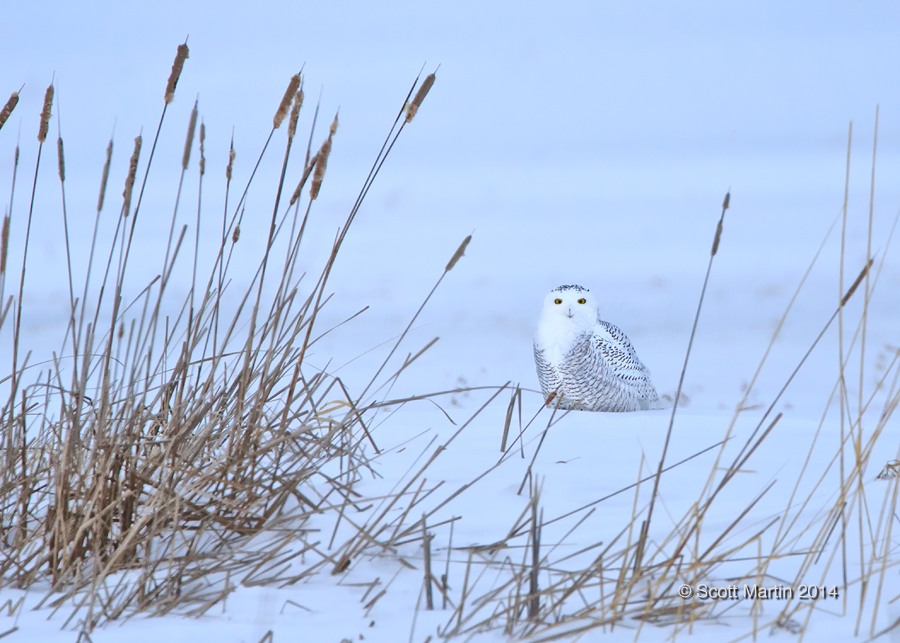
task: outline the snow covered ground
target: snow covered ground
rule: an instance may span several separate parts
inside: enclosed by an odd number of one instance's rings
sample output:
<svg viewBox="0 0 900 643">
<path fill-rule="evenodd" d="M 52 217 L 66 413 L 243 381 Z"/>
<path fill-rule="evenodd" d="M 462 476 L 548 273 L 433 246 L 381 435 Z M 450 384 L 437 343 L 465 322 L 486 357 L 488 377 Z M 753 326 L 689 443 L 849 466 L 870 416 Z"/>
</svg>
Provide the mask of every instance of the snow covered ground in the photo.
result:
<svg viewBox="0 0 900 643">
<path fill-rule="evenodd" d="M 879 108 L 872 246 L 880 276 L 869 307 L 863 377 L 857 345 L 847 369 L 849 401 L 871 394 L 900 345 L 900 260 L 886 241 L 900 204 L 900 85 L 895 81 L 900 11 L 893 3 L 800 3 L 777 7 L 752 3 L 638 4 L 455 3 L 437 8 L 419 4 L 155 3 L 152 8 L 91 2 L 7 6 L 0 28 L 0 93 L 25 87 L 13 117 L 0 132 L 0 195 L 10 183 L 17 131 L 23 146 L 12 223 L 12 248 L 19 253 L 37 146 L 34 140 L 44 90 L 54 72 L 67 162 L 67 197 L 76 266 L 84 266 L 106 143 L 114 129 L 116 146 L 108 198 L 118 198 L 133 137 L 154 131 L 175 46 L 188 34 L 191 53 L 170 112 L 143 209 L 143 238 L 131 276 L 136 287 L 158 272 L 180 167 L 184 130 L 195 95 L 208 132 L 204 208 L 220 213 L 229 140 L 234 129 L 237 182 L 246 181 L 287 81 L 303 64 L 308 102 L 299 131 L 308 126 L 319 87 L 325 123 L 339 107 L 341 123 L 311 227 L 302 263 L 316 275 L 418 68 L 438 69 L 436 84 L 384 167 L 347 239 L 330 284 L 335 294 L 320 322 L 325 329 L 368 305 L 366 313 L 323 339 L 308 362 L 342 376 L 351 391 L 362 389 L 466 235 L 474 235 L 466 255 L 444 281 L 409 334 L 404 354 L 441 338 L 395 385 L 392 398 L 468 386 L 522 385 L 525 419 L 540 409 L 530 336 L 545 292 L 561 283 L 579 283 L 601 294 L 603 316 L 627 331 L 661 392 L 674 395 L 723 196 L 730 189 L 732 198 L 685 382 L 686 406 L 678 412 L 667 462 L 674 463 L 722 440 L 733 413 L 811 259 L 837 221 L 777 340 L 725 452 L 733 457 L 834 310 L 842 294 L 838 284 L 848 125 L 853 120 L 845 289 L 865 263 L 876 104 Z M 359 559 L 344 576 L 322 575 L 298 587 L 241 588 L 201 619 L 137 618 L 92 632 L 91 641 L 215 640 L 256 643 L 271 629 L 275 641 L 423 641 L 448 627 L 451 610 L 421 611 L 422 574 L 387 558 Z M 655 471 L 669 422 L 666 410 L 622 415 L 570 413 L 551 428 L 535 460 L 546 521 L 610 494 Z M 784 417 L 703 527 L 716 534 L 771 482 L 776 482 L 741 529 L 761 528 L 785 509 L 838 376 L 838 330 L 835 322 L 774 410 Z M 55 156 L 46 150 L 37 195 L 24 324 L 38 358 L 59 344 L 68 309 Z M 512 457 L 434 516 L 434 522 L 455 517 L 453 547 L 491 544 L 505 537 L 529 501 L 516 493 L 546 424 L 546 411 L 525 435 L 523 457 Z M 508 396 L 505 392 L 459 435 L 428 471 L 428 483 L 446 482 L 422 507 L 431 507 L 498 462 Z M 368 490 L 374 495 L 393 488 L 435 435 L 443 443 L 456 429 L 434 405 L 424 402 L 399 409 L 380 426 L 375 440 L 388 449 Z M 555 557 L 613 537 L 632 519 L 634 491 L 610 498 L 568 537 L 583 512 L 545 528 L 543 543 L 563 542 Z M 838 474 L 828 463 L 838 447 L 840 420 L 833 402 L 811 457 L 800 497 L 813 499 L 801 518 L 819 530 L 836 495 Z M 659 542 L 698 497 L 716 457 L 713 450 L 664 475 L 650 539 Z M 270 150 L 251 191 L 236 260 L 249 274 L 265 242 L 282 152 Z M 31 611 L 43 594 L 3 588 L 0 603 L 24 601 L 17 609 L 0 609 L 0 634 L 15 626 L 9 641 L 74 641 L 79 635 L 46 609 Z M 853 636 L 861 593 L 857 584 L 846 600 L 831 600 L 808 622 L 805 641 L 845 641 Z M 897 417 L 886 425 L 864 477 L 873 525 L 894 484 L 874 479 L 886 462 L 899 457 Z M 873 605 L 879 605 L 876 633 L 899 618 L 900 576 L 889 567 L 879 598 L 870 587 L 859 632 L 868 638 Z M 751 631 L 753 617 L 737 610 L 694 628 L 693 641 L 731 641 Z M 435 399 L 457 425 L 465 421 L 493 392 L 481 391 Z M 637 622 L 588 632 L 581 640 L 633 640 Z M 468 560 L 465 550 L 453 549 L 449 583 L 458 593 Z M 844 338 L 849 343 L 863 306 L 859 292 L 846 311 Z M 445 561 L 450 528 L 435 528 L 434 560 Z M 638 640 L 664 640 L 672 630 L 645 623 Z M 871 436 L 888 393 L 881 391 L 863 429 Z M 10 328 L 4 325 L 0 339 L 0 363 L 9 364 Z M 400 554 L 419 568 L 422 551 L 416 543 Z M 389 591 L 368 609 L 374 579 Z M 716 584 L 744 570 L 737 564 L 712 576 Z M 790 582 L 797 568 L 786 558 L 777 571 Z M 849 558 L 848 578 L 859 576 L 859 552 Z M 774 619 L 781 607 L 773 600 L 760 618 Z M 827 574 L 827 585 L 840 582 L 840 562 Z M 187 177 L 185 193 L 196 194 L 196 170 Z M 818 584 L 826 555 L 808 577 Z M 506 640 L 501 630 L 474 639 Z M 643 486 L 639 506 L 649 501 L 649 486 Z M 588 566 L 584 555 L 565 564 Z"/>
</svg>

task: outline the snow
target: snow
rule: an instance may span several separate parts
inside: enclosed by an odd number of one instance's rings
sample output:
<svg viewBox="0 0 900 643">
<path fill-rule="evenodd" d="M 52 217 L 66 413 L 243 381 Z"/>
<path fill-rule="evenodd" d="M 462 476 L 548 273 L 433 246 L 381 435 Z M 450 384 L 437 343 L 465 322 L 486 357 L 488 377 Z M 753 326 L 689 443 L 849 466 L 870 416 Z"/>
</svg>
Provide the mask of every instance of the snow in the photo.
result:
<svg viewBox="0 0 900 643">
<path fill-rule="evenodd" d="M 23 146 L 13 216 L 12 247 L 20 252 L 37 148 L 34 138 L 45 85 L 55 72 L 67 165 L 68 210 L 73 226 L 73 264 L 84 266 L 107 139 L 114 128 L 116 145 L 108 198 L 118 199 L 133 138 L 143 129 L 145 145 L 155 130 L 171 58 L 187 33 L 191 49 L 148 186 L 132 280 L 135 289 L 158 272 L 179 173 L 183 133 L 195 95 L 208 131 L 204 202 L 213 235 L 224 192 L 224 166 L 234 125 L 238 183 L 246 181 L 289 76 L 305 64 L 307 100 L 299 131 L 309 127 L 312 105 L 322 87 L 322 114 L 316 142 L 338 107 L 341 121 L 320 197 L 303 250 L 303 267 L 316 275 L 416 72 L 440 66 L 435 86 L 387 161 L 343 247 L 330 283 L 335 295 L 319 321 L 323 330 L 369 305 L 363 315 L 319 341 L 308 362 L 342 376 L 350 391 L 362 390 L 465 236 L 474 234 L 466 255 L 442 283 L 400 350 L 403 356 L 441 338 L 395 385 L 389 398 L 468 386 L 522 385 L 525 421 L 541 408 L 530 338 L 545 292 L 562 283 L 580 283 L 601 297 L 601 315 L 627 332 L 661 394 L 674 395 L 723 196 L 733 194 L 684 384 L 689 403 L 678 411 L 666 463 L 673 464 L 721 441 L 781 317 L 830 226 L 837 220 L 772 349 L 722 459 L 729 464 L 837 306 L 848 123 L 853 125 L 844 291 L 865 264 L 875 106 L 879 105 L 872 244 L 880 274 L 869 309 L 862 383 L 868 397 L 896 351 L 900 262 L 886 240 L 900 204 L 900 87 L 896 81 L 898 7 L 892 3 L 694 4 L 543 3 L 361 4 L 347 3 L 156 3 L 149 7 L 89 2 L 7 6 L 0 29 L 0 92 L 23 88 L 21 101 L 0 135 L 0 186 L 9 185 L 17 131 Z M 344 575 L 323 574 L 290 587 L 241 587 L 202 617 L 134 618 L 93 631 L 91 641 L 260 641 L 270 629 L 275 641 L 422 641 L 447 627 L 452 610 L 424 611 L 420 545 L 398 553 L 418 569 L 409 569 L 390 556 L 358 558 Z M 546 521 L 595 501 L 655 472 L 669 423 L 667 410 L 624 414 L 569 413 L 550 428 L 533 463 Z M 506 390 L 456 438 L 427 471 L 427 487 L 444 483 L 417 511 L 428 511 L 484 471 L 486 476 L 428 519 L 429 525 L 454 517 L 453 547 L 491 544 L 504 538 L 528 504 L 528 488 L 517 494 L 550 415 L 545 409 L 499 468 L 501 435 L 509 396 Z M 838 329 L 835 321 L 773 411 L 785 413 L 770 436 L 704 521 L 704 539 L 720 532 L 771 482 L 775 484 L 731 539 L 737 543 L 785 512 L 838 376 Z M 68 306 L 54 150 L 44 150 L 23 320 L 37 361 L 59 344 Z M 379 413 L 376 441 L 386 451 L 373 465 L 382 477 L 360 487 L 374 497 L 408 480 L 413 461 L 458 430 L 430 401 Z M 797 548 L 809 547 L 837 496 L 840 419 L 833 401 L 796 494 L 811 503 L 790 508 L 811 531 L 798 535 Z M 559 558 L 598 541 L 610 542 L 649 500 L 651 481 L 606 500 L 568 537 L 583 512 L 546 526 L 541 539 Z M 265 242 L 284 141 L 280 137 L 260 167 L 236 253 L 235 291 L 247 285 Z M 78 634 L 61 611 L 32 610 L 44 593 L 3 587 L 0 614 L 0 634 L 16 626 L 8 641 L 75 641 Z M 718 452 L 714 449 L 663 475 L 650 538 L 658 545 L 701 494 Z M 846 600 L 821 602 L 803 634 L 807 641 L 848 641 L 854 634 L 861 592 L 855 584 Z M 875 479 L 883 464 L 899 455 L 897 418 L 890 418 L 863 478 L 873 526 L 895 483 Z M 859 635 L 865 639 L 877 603 L 876 633 L 900 618 L 898 569 L 890 567 L 878 599 L 870 587 Z M 731 641 L 749 632 L 753 622 L 744 605 L 694 629 L 691 641 Z M 465 422 L 494 391 L 476 391 L 434 399 L 458 426 Z M 634 640 L 636 620 L 593 631 L 578 640 Z M 858 344 L 847 370 L 848 400 L 855 413 L 860 384 Z M 862 290 L 844 312 L 845 351 L 862 312 Z M 468 559 L 465 550 L 453 549 L 449 579 L 458 596 Z M 450 526 L 435 527 L 434 564 L 444 571 Z M 723 586 L 755 560 L 713 569 L 710 583 Z M 669 640 L 671 628 L 644 624 L 639 641 Z M 880 391 L 863 427 L 872 435 L 888 392 Z M 2 326 L 0 363 L 10 364 L 11 330 Z M 371 607 L 365 586 L 376 580 L 389 591 Z M 819 585 L 834 539 L 807 578 Z M 774 566 L 790 583 L 797 564 L 787 557 Z M 494 569 L 476 583 L 482 594 L 503 576 Z M 840 583 L 840 551 L 822 583 Z M 848 558 L 848 578 L 860 575 L 859 549 Z M 591 564 L 590 552 L 565 562 L 572 570 Z M 759 620 L 775 619 L 782 604 L 771 600 Z M 500 630 L 474 635 L 476 641 L 508 640 Z M 196 156 L 184 192 L 197 194 Z M 192 227 L 194 214 L 183 200 L 180 221 Z M 510 556 L 521 561 L 527 533 Z M 798 638 L 779 628 L 778 641 Z"/>
</svg>

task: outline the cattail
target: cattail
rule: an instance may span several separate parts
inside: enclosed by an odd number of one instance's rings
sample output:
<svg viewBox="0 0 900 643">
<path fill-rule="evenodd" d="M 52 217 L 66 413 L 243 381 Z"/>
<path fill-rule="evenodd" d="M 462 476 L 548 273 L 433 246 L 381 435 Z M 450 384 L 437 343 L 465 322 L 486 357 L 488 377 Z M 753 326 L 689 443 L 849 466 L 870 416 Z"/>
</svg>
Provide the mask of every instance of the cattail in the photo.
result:
<svg viewBox="0 0 900 643">
<path fill-rule="evenodd" d="M 142 143 L 142 138 L 140 135 L 134 139 L 135 144 L 134 149 L 130 162 L 128 175 L 126 179 L 125 188 L 123 194 L 124 200 L 123 207 L 125 217 L 129 214 L 133 188 L 135 180 L 140 152 Z"/>
<path fill-rule="evenodd" d="M 718 223 L 711 252 L 712 257 L 716 255 L 723 230 L 723 223 L 725 211 L 729 208 L 730 202 L 730 190 L 724 198 L 722 208 L 722 215 Z"/>
<path fill-rule="evenodd" d="M 332 138 L 338 127 L 338 118 L 337 113 L 329 129 L 329 136 L 323 143 L 316 155 L 317 161 L 313 175 L 310 193 L 311 200 L 315 200 L 319 193 L 326 168 L 332 145 Z"/>
<path fill-rule="evenodd" d="M 724 220 L 720 219 L 717 225 L 714 241 L 711 253 L 712 257 L 716 255 L 720 241 L 723 230 L 723 221 Z"/>
<path fill-rule="evenodd" d="M 187 169 L 189 162 L 191 150 L 194 138 L 198 114 L 198 103 L 196 100 L 191 114 L 183 153 L 182 166 L 183 170 Z"/>
<path fill-rule="evenodd" d="M 111 138 L 106 151 L 106 160 L 103 169 L 97 207 L 98 214 L 101 211 L 103 206 L 109 173 L 113 146 L 113 142 Z"/>
<path fill-rule="evenodd" d="M 459 260 L 464 254 L 466 248 L 471 240 L 472 236 L 468 235 L 462 242 L 450 260 L 445 268 L 445 272 L 448 272 L 454 268 L 456 264 Z"/>
<path fill-rule="evenodd" d="M 237 243 L 239 239 L 240 235 L 240 224 L 236 224 L 232 237 L 232 239 L 233 243 Z"/>
<path fill-rule="evenodd" d="M 176 55 L 168 81 L 165 96 L 165 104 L 170 104 L 174 98 L 174 93 L 181 74 L 182 72 L 185 60 L 189 57 L 189 49 L 186 43 L 178 46 Z"/>
<path fill-rule="evenodd" d="M 120 339 L 121 340 L 124 336 L 124 325 L 123 321 L 120 325 L 118 332 L 118 339 Z"/>
<path fill-rule="evenodd" d="M 38 139 L 42 144 L 45 140 L 48 132 L 49 122 L 51 115 L 51 111 L 54 94 L 54 88 L 52 84 L 46 90 L 43 109 L 41 115 L 40 130 L 39 128 Z"/>
<path fill-rule="evenodd" d="M 846 305 L 846 304 L 853 295 L 860 284 L 866 276 L 872 266 L 874 259 L 869 259 L 869 260 L 847 292 L 842 299 L 840 306 L 842 307 Z"/>
<path fill-rule="evenodd" d="M 304 96 L 302 88 L 295 94 L 289 122 L 288 135 L 291 140 L 295 134 L 300 111 L 303 102 Z"/>
<path fill-rule="evenodd" d="M 0 234 L 0 274 L 4 274 L 6 270 L 6 266 L 8 251 L 10 224 L 10 216 L 7 214 L 4 218 L 2 228 L 2 234 Z"/>
<path fill-rule="evenodd" d="M 435 74 L 433 73 L 426 77 L 416 94 L 413 100 L 408 106 L 405 122 L 410 123 L 416 115 L 419 108 L 435 81 Z"/>
<path fill-rule="evenodd" d="M 199 164 L 200 170 L 200 175 L 203 176 L 205 172 L 205 150 L 204 146 L 205 138 L 205 124 L 201 122 L 199 139 L 200 141 L 200 160 Z"/>
<path fill-rule="evenodd" d="M 19 98 L 18 92 L 13 92 L 2 110 L 0 110 L 0 130 L 8 119 L 18 102 Z"/>
<path fill-rule="evenodd" d="M 318 152 L 310 159 L 309 165 L 305 169 L 301 179 L 296 188 L 290 200 L 290 205 L 293 205 L 299 198 L 303 187 L 308 179 L 310 174 L 316 165 L 318 157 Z"/>
<path fill-rule="evenodd" d="M 273 119 L 273 126 L 275 129 L 279 128 L 288 113 L 292 101 L 300 86 L 300 74 L 295 74 L 291 79 L 277 111 Z"/>
<path fill-rule="evenodd" d="M 64 150 L 63 139 L 60 137 L 58 137 L 58 167 L 59 175 L 61 182 L 65 182 L 65 171 Z"/>
<path fill-rule="evenodd" d="M 233 165 L 236 155 L 235 151 L 233 147 L 233 142 L 230 149 L 229 154 L 229 161 L 226 168 L 226 177 L 227 181 L 230 181 L 232 177 L 232 173 Z"/>
<path fill-rule="evenodd" d="M 310 192 L 310 199 L 315 200 L 318 196 L 324 176 L 327 164 L 328 157 L 331 151 L 332 141 L 331 136 L 325 140 L 317 153 L 317 162 L 313 174 Z"/>
</svg>

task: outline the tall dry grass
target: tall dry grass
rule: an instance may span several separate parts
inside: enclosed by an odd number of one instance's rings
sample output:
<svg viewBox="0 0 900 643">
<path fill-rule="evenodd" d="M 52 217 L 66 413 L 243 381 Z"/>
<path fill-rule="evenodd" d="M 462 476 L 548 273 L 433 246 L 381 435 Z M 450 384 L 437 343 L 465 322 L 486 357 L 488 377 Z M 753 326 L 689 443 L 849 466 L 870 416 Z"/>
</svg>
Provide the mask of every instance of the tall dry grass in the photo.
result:
<svg viewBox="0 0 900 643">
<path fill-rule="evenodd" d="M 23 328 L 35 191 L 53 108 L 54 86 L 48 87 L 38 130 L 39 147 L 23 249 L 10 248 L 9 227 L 22 219 L 14 207 L 16 173 L 3 227 L 0 296 L 5 302 L 0 324 L 12 324 L 13 348 L 0 424 L 0 584 L 21 588 L 50 585 L 39 605 L 68 613 L 65 624 L 89 632 L 98 625 L 135 614 L 202 614 L 224 601 L 237 585 L 294 583 L 322 571 L 339 568 L 368 547 L 381 526 L 377 519 L 342 547 L 323 543 L 308 527 L 310 518 L 333 515 L 338 523 L 355 495 L 354 486 L 379 450 L 367 427 L 368 409 L 337 378 L 305 366 L 304 357 L 325 331 L 315 321 L 329 297 L 327 282 L 345 236 L 367 192 L 408 121 L 403 117 L 419 79 L 410 89 L 354 205 L 340 229 L 321 275 L 302 284 L 296 264 L 312 206 L 327 180 L 324 172 L 338 124 L 336 116 L 319 151 L 311 158 L 308 149 L 289 206 L 281 203 L 303 100 L 302 75 L 293 75 L 273 119 L 273 126 L 236 204 L 230 199 L 236 154 L 232 145 L 227 162 L 226 203 L 213 265 L 199 265 L 203 189 L 206 133 L 200 119 L 196 228 L 191 271 L 176 271 L 176 263 L 186 252 L 187 227 L 177 223 L 185 175 L 190 171 L 200 104 L 191 110 L 168 239 L 159 274 L 135 294 L 125 286 L 147 181 L 189 51 L 180 44 L 163 97 L 161 117 L 148 152 L 141 135 L 135 139 L 126 177 L 109 247 L 97 246 L 102 210 L 113 201 L 107 193 L 114 141 L 107 147 L 84 286 L 74 287 L 70 258 L 68 320 L 61 347 L 49 364 L 32 366 Z M 232 312 L 223 303 L 234 246 L 239 240 L 244 201 L 259 164 L 289 112 L 288 135 L 265 248 L 249 286 Z M 18 293 L 5 298 L 7 260 L 13 250 L 22 254 Z M 169 285 L 190 273 L 190 293 L 178 303 Z M 62 132 L 57 143 L 60 186 L 66 203 Z M 19 100 L 15 92 L 2 111 L 2 128 Z M 69 247 L 69 220 L 64 206 L 62 232 Z M 298 557 L 306 561 L 300 570 L 287 571 Z M 408 533 L 391 522 L 398 538 Z"/>
</svg>

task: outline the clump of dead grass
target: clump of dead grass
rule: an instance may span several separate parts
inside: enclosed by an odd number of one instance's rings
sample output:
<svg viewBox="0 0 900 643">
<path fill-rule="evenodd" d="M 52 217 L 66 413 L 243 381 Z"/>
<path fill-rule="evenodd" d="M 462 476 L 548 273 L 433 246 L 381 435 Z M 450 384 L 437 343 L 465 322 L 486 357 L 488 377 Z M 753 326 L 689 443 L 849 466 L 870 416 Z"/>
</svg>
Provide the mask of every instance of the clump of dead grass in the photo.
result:
<svg viewBox="0 0 900 643">
<path fill-rule="evenodd" d="M 324 179 L 325 164 L 337 126 L 336 116 L 317 157 L 305 159 L 299 189 L 314 170 L 314 192 L 302 210 L 299 193 L 285 209 L 275 204 L 268 244 L 248 290 L 236 307 L 223 303 L 231 252 L 225 240 L 238 241 L 244 198 L 223 214 L 221 241 L 206 280 L 198 276 L 198 231 L 190 295 L 174 308 L 169 288 L 186 229 L 176 232 L 180 182 L 166 255 L 159 275 L 135 295 L 125 287 L 131 243 L 139 222 L 140 197 L 133 203 L 144 138 L 136 136 L 110 248 L 94 247 L 112 159 L 112 140 L 106 150 L 84 297 L 74 300 L 60 352 L 41 368 L 19 360 L 23 309 L 20 291 L 14 331 L 15 353 L 0 422 L 0 584 L 24 588 L 50 582 L 41 606 L 68 611 L 66 622 L 88 632 L 98 625 L 140 613 L 201 615 L 224 600 L 237 585 L 297 582 L 366 550 L 372 542 L 354 537 L 335 556 L 308 527 L 313 516 L 342 515 L 347 505 L 333 502 L 333 495 L 349 497 L 378 446 L 367 428 L 367 412 L 337 378 L 304 366 L 304 355 L 322 333 L 314 331 L 317 314 L 327 302 L 326 281 L 341 244 L 335 244 L 322 275 L 304 290 L 295 274 L 307 217 Z M 283 172 L 277 190 L 280 197 L 302 104 L 301 76 L 293 75 L 273 121 L 278 129 L 293 101 Z M 180 44 L 173 64 L 156 138 L 160 135 L 189 51 Z M 286 255 L 273 298 L 265 299 L 266 267 L 282 247 Z M 194 102 L 181 161 L 182 179 L 188 169 L 200 107 Z M 42 144 L 48 133 L 53 85 L 49 86 L 38 137 Z M 341 231 L 345 234 L 377 172 L 374 167 Z M 1 272 L 5 281 L 10 216 L 4 217 Z M 225 167 L 230 191 L 235 158 L 233 143 Z M 205 126 L 200 122 L 201 176 L 205 171 Z M 88 290 L 91 271 L 100 273 L 104 288 Z M 297 570 L 286 564 L 300 555 L 308 562 Z M 4 121 L 16 105 L 16 93 L 3 110 Z M 144 185 L 153 163 L 152 151 L 144 170 Z M 65 180 L 60 136 L 60 183 Z M 197 194 L 197 231 L 203 207 Z M 390 145 L 402 128 L 391 128 Z"/>
</svg>

